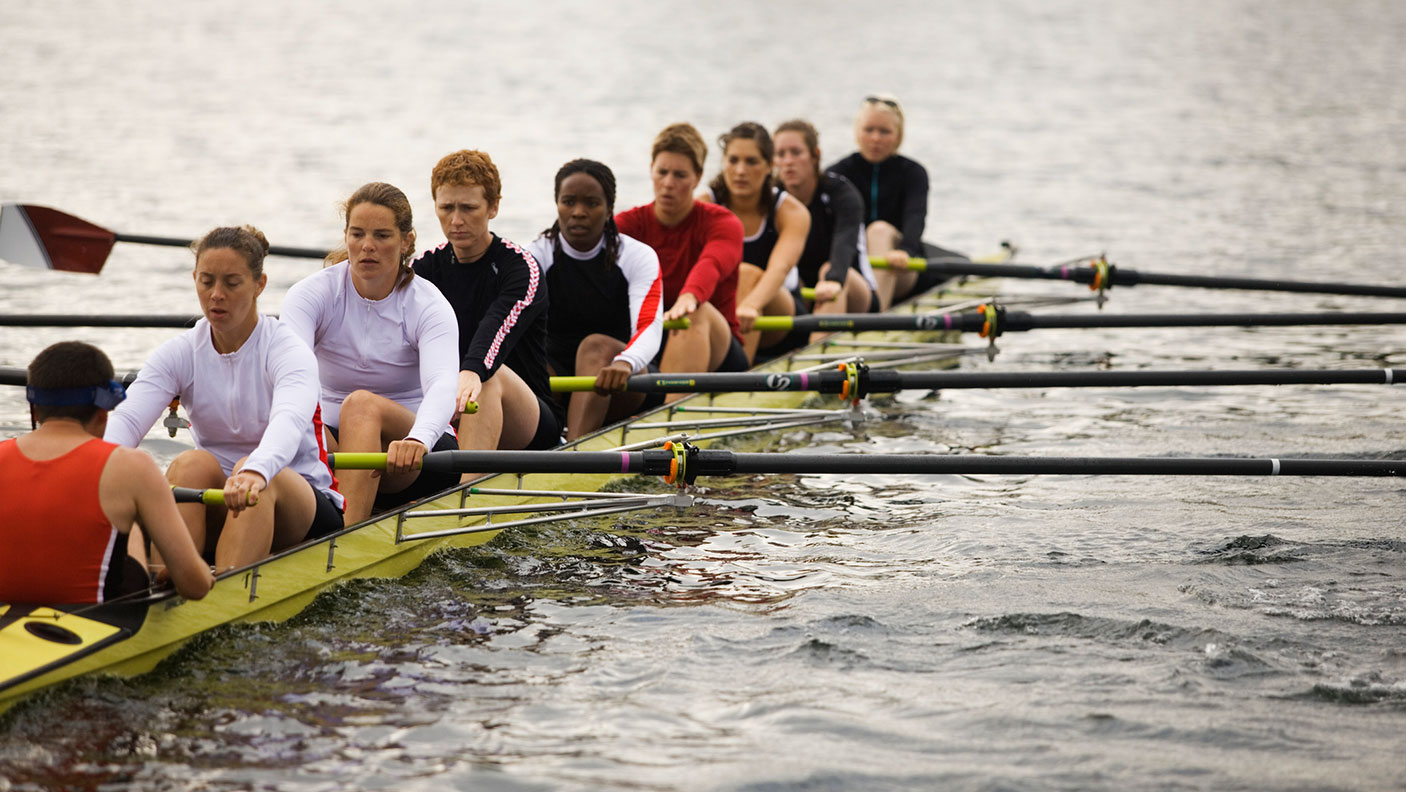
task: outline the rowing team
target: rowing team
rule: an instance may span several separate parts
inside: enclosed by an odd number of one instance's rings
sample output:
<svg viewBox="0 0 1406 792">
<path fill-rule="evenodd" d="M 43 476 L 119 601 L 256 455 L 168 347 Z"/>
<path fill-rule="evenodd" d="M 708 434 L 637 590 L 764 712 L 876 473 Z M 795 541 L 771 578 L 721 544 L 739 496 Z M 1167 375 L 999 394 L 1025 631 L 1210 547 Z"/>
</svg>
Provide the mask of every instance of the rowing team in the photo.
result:
<svg viewBox="0 0 1406 792">
<path fill-rule="evenodd" d="M 445 156 L 431 172 L 431 193 L 446 243 L 411 260 L 415 241 L 410 200 L 393 185 L 370 182 L 344 203 L 345 247 L 329 256 L 329 265 L 290 288 L 278 320 L 258 313 L 268 241 L 254 228 L 216 228 L 195 244 L 194 280 L 203 316 L 194 328 L 158 347 L 124 397 L 102 352 L 71 341 L 45 350 L 30 368 L 28 392 L 38 429 L 0 445 L 0 536 L 10 550 L 0 562 L 0 601 L 101 601 L 118 590 L 124 555 L 156 571 L 166 567 L 180 594 L 200 597 L 210 584 L 203 558 L 226 570 L 455 485 L 457 477 L 417 469 L 429 449 L 545 449 L 641 410 L 645 395 L 622 391 L 628 376 L 641 372 L 744 371 L 758 353 L 778 354 L 811 339 L 753 332 L 758 315 L 878 311 L 920 286 L 906 259 L 921 255 L 928 186 L 923 166 L 896 153 L 903 134 L 903 111 L 892 97 L 868 97 L 855 120 L 858 151 L 822 173 L 817 133 L 805 120 L 786 121 L 771 135 L 759 124 L 743 123 L 722 136 L 723 170 L 698 196 L 707 149 L 702 137 L 689 123 L 671 124 L 657 135 L 650 155 L 654 202 L 615 214 L 615 176 L 599 161 L 572 159 L 555 176 L 557 219 L 535 242 L 521 247 L 488 231 L 499 208 L 500 176 L 488 155 L 468 149 Z M 173 460 L 164 479 L 172 486 L 223 490 L 225 505 L 179 504 L 153 493 L 154 463 L 132 451 L 175 398 L 187 409 L 196 446 Z M 21 528 L 38 524 L 85 538 L 58 544 L 70 563 L 42 565 L 71 576 L 59 585 L 36 588 L 23 560 L 55 553 L 55 537 Z M 346 471 L 334 480 L 325 455 L 336 450 L 387 453 L 386 472 Z M 551 373 L 595 377 L 596 389 L 560 403 L 548 386 Z M 869 256 L 883 257 L 894 268 L 875 272 Z M 664 320 L 685 319 L 688 327 L 664 332 Z M 18 552 L 21 539 L 43 545 Z"/>
</svg>

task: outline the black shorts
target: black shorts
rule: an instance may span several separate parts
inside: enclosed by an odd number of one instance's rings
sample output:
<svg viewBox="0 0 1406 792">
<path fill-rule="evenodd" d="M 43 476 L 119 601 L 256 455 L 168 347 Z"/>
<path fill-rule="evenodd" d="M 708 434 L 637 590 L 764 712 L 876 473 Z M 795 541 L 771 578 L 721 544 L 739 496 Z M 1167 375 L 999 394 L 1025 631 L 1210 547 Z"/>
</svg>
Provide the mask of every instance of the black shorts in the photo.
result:
<svg viewBox="0 0 1406 792">
<path fill-rule="evenodd" d="M 562 444 L 562 421 L 553 409 L 554 405 L 550 404 L 540 396 L 536 396 L 539 406 L 539 414 L 538 423 L 533 436 L 525 450 L 548 450 Z"/>
<path fill-rule="evenodd" d="M 730 345 L 727 353 L 717 369 L 718 372 L 746 372 L 751 366 L 741 342 L 734 336 L 730 336 Z"/>
<path fill-rule="evenodd" d="M 329 495 L 323 491 L 313 487 L 316 503 L 316 507 L 314 519 L 305 536 L 305 540 L 317 539 L 340 530 L 344 527 L 343 510 L 335 505 Z"/>
</svg>

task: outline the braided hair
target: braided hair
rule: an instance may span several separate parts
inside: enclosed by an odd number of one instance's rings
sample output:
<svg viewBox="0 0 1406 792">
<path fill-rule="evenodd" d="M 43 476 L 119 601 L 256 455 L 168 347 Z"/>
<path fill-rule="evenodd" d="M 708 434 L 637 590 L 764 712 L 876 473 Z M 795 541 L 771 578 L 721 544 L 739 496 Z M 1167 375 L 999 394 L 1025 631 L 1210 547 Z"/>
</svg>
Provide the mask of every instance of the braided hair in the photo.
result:
<svg viewBox="0 0 1406 792">
<path fill-rule="evenodd" d="M 754 140 L 762 157 L 768 165 L 768 171 L 761 186 L 760 201 L 764 218 L 769 220 L 774 212 L 776 200 L 775 178 L 770 167 L 774 159 L 775 148 L 771 137 L 765 128 L 756 122 L 741 122 L 719 137 L 718 142 L 726 158 L 726 149 L 734 140 L 743 139 Z M 730 208 L 731 196 L 726 184 L 725 174 L 721 171 L 709 185 L 718 204 Z"/>
<path fill-rule="evenodd" d="M 579 158 L 565 163 L 557 172 L 554 181 L 554 203 L 559 196 L 564 181 L 572 175 L 583 173 L 595 179 L 600 185 L 605 195 L 607 214 L 604 230 L 605 248 L 604 264 L 607 268 L 616 265 L 619 256 L 620 242 L 620 235 L 614 220 L 614 207 L 616 195 L 616 180 L 610 168 L 602 163 L 594 160 Z M 560 246 L 560 222 L 558 218 L 542 235 L 553 242 L 554 250 Z"/>
</svg>

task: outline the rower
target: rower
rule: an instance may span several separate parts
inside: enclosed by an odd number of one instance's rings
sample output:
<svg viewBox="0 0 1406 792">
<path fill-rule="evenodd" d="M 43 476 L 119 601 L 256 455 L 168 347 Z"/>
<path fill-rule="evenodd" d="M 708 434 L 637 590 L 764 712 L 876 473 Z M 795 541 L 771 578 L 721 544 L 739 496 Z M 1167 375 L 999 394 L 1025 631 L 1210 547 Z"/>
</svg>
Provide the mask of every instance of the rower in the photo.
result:
<svg viewBox="0 0 1406 792">
<path fill-rule="evenodd" d="M 804 204 L 777 187 L 772 171 L 774 149 L 771 137 L 762 125 L 744 121 L 719 138 L 724 160 L 722 169 L 701 198 L 728 209 L 741 220 L 744 231 L 743 257 L 739 269 L 736 314 L 748 360 L 754 362 L 759 348 L 772 357 L 804 344 L 805 337 L 793 338 L 785 331 L 757 332 L 751 327 L 759 315 L 790 316 L 805 312 L 805 305 L 789 286 L 795 283 L 793 272 L 804 247 L 811 221 Z"/>
<path fill-rule="evenodd" d="M 524 248 L 489 231 L 488 222 L 498 214 L 501 191 L 499 171 L 485 152 L 463 149 L 443 157 L 432 170 L 431 191 L 446 243 L 419 256 L 413 264 L 416 273 L 439 288 L 455 311 L 459 330 L 459 368 L 457 392 L 458 445 L 461 450 L 544 450 L 560 444 L 565 412 L 552 395 L 546 357 L 547 291 L 538 263 Z M 477 403 L 476 414 L 462 415 L 467 403 Z"/>
<path fill-rule="evenodd" d="M 742 255 L 742 223 L 729 211 L 717 205 L 695 202 L 694 193 L 701 179 L 707 148 L 698 130 L 688 123 L 675 123 L 658 133 L 651 151 L 651 174 L 654 202 L 624 211 L 614 218 L 620 231 L 649 245 L 659 255 L 666 320 L 686 317 L 691 321 L 688 329 L 668 331 L 658 367 L 664 372 L 742 371 L 749 367 L 735 313 L 738 271 Z M 669 394 L 669 402 L 685 394 Z"/>
<path fill-rule="evenodd" d="M 858 151 L 830 166 L 829 170 L 847 179 L 857 187 L 864 203 L 868 255 L 886 259 L 890 268 L 875 271 L 880 308 L 886 310 L 895 302 L 935 284 L 942 277 L 934 273 L 921 281 L 918 273 L 906 268 L 910 258 L 967 257 L 933 246 L 925 246 L 922 240 L 926 220 L 929 183 L 927 172 L 920 163 L 896 153 L 903 139 L 904 118 L 901 106 L 893 96 L 872 94 L 863 100 L 855 121 L 855 135 Z"/>
<path fill-rule="evenodd" d="M 27 391 L 34 431 L 0 443 L 0 544 L 0 601 L 44 604 L 99 603 L 149 586 L 139 520 L 161 555 L 178 594 L 189 599 L 203 598 L 215 581 L 187 532 L 166 479 L 148 454 L 101 440 L 111 410 L 125 398 L 122 386 L 113 380 L 113 366 L 101 349 L 73 340 L 48 346 L 28 365 Z"/>
<path fill-rule="evenodd" d="M 623 391 L 630 375 L 645 372 L 659 349 L 663 332 L 662 283 L 657 256 L 651 247 L 619 232 L 614 220 L 616 180 L 608 166 L 590 159 L 575 159 L 562 166 L 555 176 L 555 199 L 559 218 L 527 247 L 541 267 L 550 292 L 559 297 L 548 304 L 547 354 L 553 374 L 594 377 L 595 391 L 570 394 L 567 412 L 567 440 L 573 440 L 598 429 L 605 421 L 618 421 L 648 406 L 646 394 Z"/>
<path fill-rule="evenodd" d="M 342 471 L 339 488 L 347 496 L 343 522 L 349 526 L 365 520 L 374 509 L 385 510 L 441 491 L 458 483 L 458 475 L 420 471 L 418 464 L 428 449 L 451 450 L 459 447 L 449 425 L 454 412 L 458 335 L 453 310 L 435 286 L 417 277 L 409 265 L 415 237 L 410 202 L 401 189 L 377 181 L 360 187 L 343 205 L 345 245 L 328 256 L 329 265 L 294 285 L 287 293 L 280 318 L 316 353 L 329 451 L 388 453 L 387 471 L 376 477 L 369 471 Z"/>
<path fill-rule="evenodd" d="M 162 344 L 148 359 L 130 390 L 130 397 L 114 413 L 104 436 L 108 441 L 135 448 L 175 398 L 180 400 L 190 417 L 196 448 L 179 454 L 167 469 L 167 479 L 174 486 L 224 490 L 224 505 L 181 504 L 180 510 L 196 547 L 213 557 L 218 570 L 251 564 L 272 552 L 341 529 L 343 501 L 326 463 L 318 401 L 318 366 L 312 352 L 283 322 L 257 313 L 257 299 L 268 281 L 262 264 L 270 246 L 262 233 L 250 226 L 215 228 L 196 243 L 193 279 L 203 316 L 191 329 Z"/>
<path fill-rule="evenodd" d="M 821 172 L 818 134 L 812 124 L 803 119 L 793 119 L 778 126 L 774 135 L 776 172 L 785 190 L 806 205 L 810 214 L 811 224 L 797 267 L 794 287 L 814 287 L 815 295 L 809 310 L 816 315 L 843 313 L 877 312 L 879 305 L 875 290 L 874 273 L 868 260 L 863 227 L 863 205 L 858 191 L 843 176 Z M 826 334 L 813 333 L 808 340 L 815 341 Z"/>
</svg>

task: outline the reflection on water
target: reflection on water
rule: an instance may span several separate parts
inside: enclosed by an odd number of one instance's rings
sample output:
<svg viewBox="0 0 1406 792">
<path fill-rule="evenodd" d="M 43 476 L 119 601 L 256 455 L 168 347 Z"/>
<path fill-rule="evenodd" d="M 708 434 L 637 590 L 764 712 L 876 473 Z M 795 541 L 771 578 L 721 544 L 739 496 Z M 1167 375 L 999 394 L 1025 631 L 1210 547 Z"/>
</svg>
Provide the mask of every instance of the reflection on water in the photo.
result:
<svg viewBox="0 0 1406 792">
<path fill-rule="evenodd" d="M 438 556 L 401 581 L 353 581 L 286 623 L 217 629 L 138 679 L 84 679 L 33 699 L 0 719 L 0 789 L 887 788 L 1024 789 L 1230 788 L 1383 789 L 1399 785 L 1406 587 L 1396 485 L 1372 480 L 837 475 L 709 480 L 697 508 L 516 529 L 487 546 Z M 0 115 L 1 200 L 50 204 L 126 232 L 192 236 L 217 223 L 254 222 L 278 244 L 331 245 L 337 238 L 336 201 L 371 178 L 401 184 L 417 203 L 421 244 L 439 242 L 424 177 L 438 155 L 468 145 L 491 151 L 506 181 L 497 231 L 523 242 L 549 223 L 551 175 L 566 158 L 593 155 L 616 168 L 622 207 L 646 201 L 648 141 L 661 124 L 688 117 L 711 137 L 741 119 L 812 118 L 828 160 L 846 153 L 856 98 L 887 89 L 906 100 L 905 151 L 931 169 L 930 238 L 979 254 L 1010 237 L 1037 264 L 1102 249 L 1135 270 L 1400 283 L 1396 244 L 1406 221 L 1405 12 L 1393 2 L 1200 2 L 1138 6 L 1109 2 L 891 3 L 871 14 L 789 1 L 765 4 L 546 6 L 423 4 L 396 12 L 369 3 L 212 6 L 171 11 L 149 3 L 15 5 L 0 29 L 0 97 L 11 111 Z M 1383 386 L 915 392 L 874 400 L 875 419 L 850 432 L 816 428 L 761 440 L 775 450 L 1063 455 L 1402 456 L 1397 393 Z M 972 369 L 1361 367 L 1399 362 L 1406 338 L 1399 328 L 1188 330 L 1042 331 L 1003 336 L 995 363 L 971 356 Z M 120 244 L 98 279 L 3 267 L 0 312 L 193 312 L 188 252 Z M 1106 312 L 1391 310 L 1368 299 L 1141 287 L 1115 289 Z M 53 340 L 80 337 L 103 345 L 121 368 L 137 367 L 168 331 L 0 329 L 0 364 L 22 365 Z M 264 311 L 316 263 L 272 260 Z M 21 394 L 0 389 L 0 435 L 28 426 Z M 1010 298 L 1088 295 L 1056 283 L 1005 283 Z M 1092 314 L 1085 302 L 1029 310 Z M 165 459 L 184 446 L 165 440 L 151 449 Z"/>
</svg>

